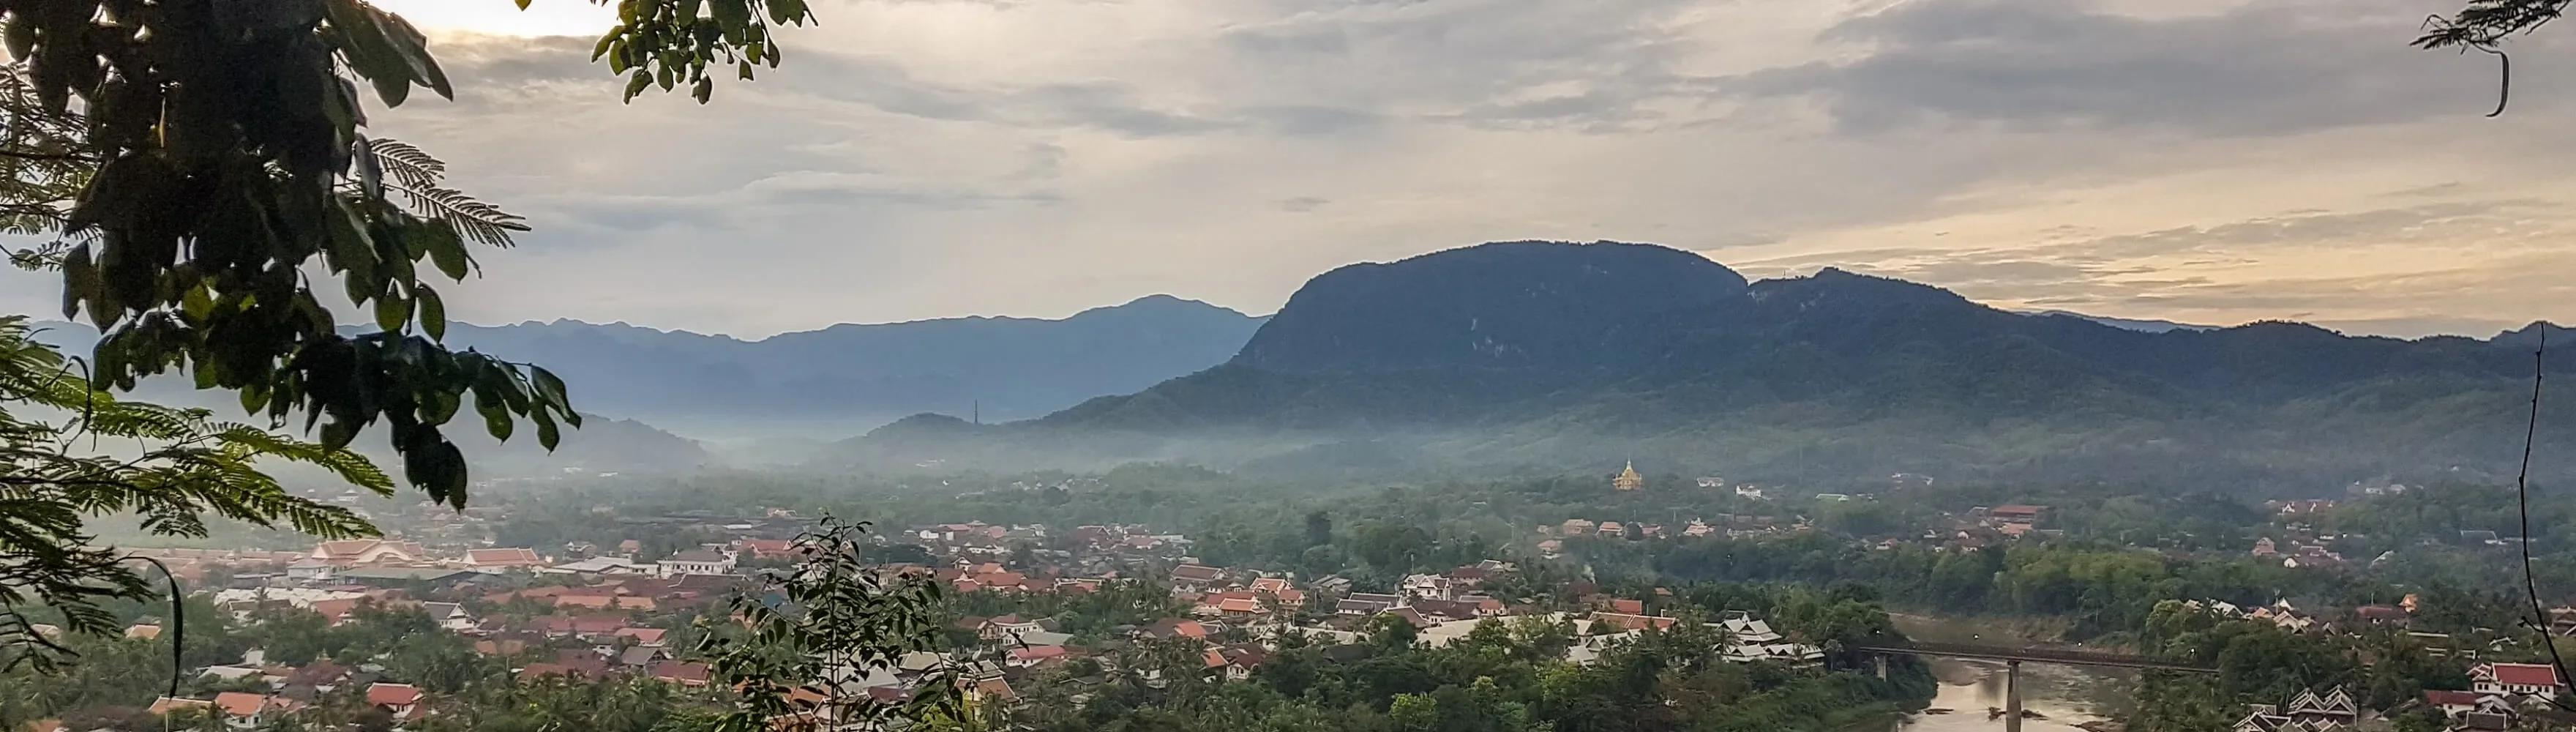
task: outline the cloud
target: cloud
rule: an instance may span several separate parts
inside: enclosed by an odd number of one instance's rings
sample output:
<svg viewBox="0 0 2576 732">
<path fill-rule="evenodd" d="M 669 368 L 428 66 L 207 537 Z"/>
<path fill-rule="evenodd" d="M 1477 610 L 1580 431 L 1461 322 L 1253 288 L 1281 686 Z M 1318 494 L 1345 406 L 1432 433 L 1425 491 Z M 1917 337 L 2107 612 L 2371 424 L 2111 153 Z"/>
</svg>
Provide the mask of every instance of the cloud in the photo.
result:
<svg viewBox="0 0 2576 732">
<path fill-rule="evenodd" d="M 967 314 L 1060 315 L 1160 291 L 1265 313 L 1317 271 L 1497 239 L 1644 240 L 1698 251 L 1756 277 L 1834 265 L 1921 280 L 2000 304 L 2208 322 L 2296 316 L 2390 328 L 2572 317 L 2548 286 L 2492 288 L 2569 249 L 2576 155 L 2562 132 L 2576 117 L 2576 58 L 2559 32 L 2516 39 L 2518 104 L 2504 119 L 2478 119 L 2494 100 L 2492 60 L 2407 49 L 2424 8 L 2414 0 L 1226 0 L 814 0 L 822 26 L 781 30 L 786 62 L 749 83 L 722 80 L 710 105 L 659 92 L 621 104 L 622 80 L 587 62 L 590 39 L 432 34 L 459 97 L 370 110 L 371 132 L 418 143 L 449 161 L 455 185 L 531 219 L 521 247 L 484 255 L 488 277 L 447 292 L 452 317 L 485 323 L 569 317 L 754 336 L 821 325 Z M 51 280 L 0 272 L 0 309 L 53 309 Z"/>
<path fill-rule="evenodd" d="M 2129 17 L 2080 0 L 1919 0 L 1845 22 L 1824 33 L 1823 40 L 1859 48 L 1858 55 L 1755 72 L 1717 83 L 1722 92 L 1748 97 L 1813 97 L 1845 129 L 1863 133 L 1924 124 L 1989 123 L 2021 128 L 2140 128 L 2208 135 L 2278 135 L 2336 127 L 2417 120 L 2490 104 L 2494 88 L 2477 75 L 2484 59 L 2461 60 L 2405 47 L 2424 12 L 2421 4 L 2382 0 L 2287 0 L 2246 3 L 2219 13 L 2173 17 Z"/>
<path fill-rule="evenodd" d="M 1319 209 L 1330 202 L 1329 199 L 1312 196 L 1298 196 L 1279 200 L 1276 204 L 1280 210 L 1296 213 L 1308 213 Z"/>
</svg>

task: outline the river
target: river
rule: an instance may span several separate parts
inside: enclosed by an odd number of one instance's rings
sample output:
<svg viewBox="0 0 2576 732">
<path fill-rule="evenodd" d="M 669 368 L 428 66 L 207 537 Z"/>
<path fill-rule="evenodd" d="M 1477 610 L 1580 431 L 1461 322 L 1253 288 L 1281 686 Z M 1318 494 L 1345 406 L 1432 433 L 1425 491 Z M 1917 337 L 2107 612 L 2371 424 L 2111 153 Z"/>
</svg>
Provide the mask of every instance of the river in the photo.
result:
<svg viewBox="0 0 2576 732">
<path fill-rule="evenodd" d="M 2129 673 L 2044 664 L 2022 665 L 2022 696 L 2025 710 L 2039 716 L 2025 718 L 2023 732 L 2094 732 L 2121 714 L 2135 677 Z M 1988 712 L 2004 706 L 2005 672 L 2003 663 L 1931 658 L 1933 672 L 1943 683 L 1923 713 L 1905 715 L 1887 728 L 1903 732 L 1993 732 L 2003 729 L 2003 719 Z M 1910 636 L 1918 639 L 2006 644 L 2014 642 L 1991 626 L 1973 621 L 1899 615 L 1896 624 Z"/>
</svg>

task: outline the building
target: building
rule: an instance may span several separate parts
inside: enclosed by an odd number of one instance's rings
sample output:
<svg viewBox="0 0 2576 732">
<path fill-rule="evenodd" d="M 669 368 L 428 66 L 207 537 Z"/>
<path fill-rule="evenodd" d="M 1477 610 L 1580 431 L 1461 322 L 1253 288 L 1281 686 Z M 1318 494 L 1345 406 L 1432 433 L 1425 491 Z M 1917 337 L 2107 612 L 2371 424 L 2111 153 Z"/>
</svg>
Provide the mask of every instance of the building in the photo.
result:
<svg viewBox="0 0 2576 732">
<path fill-rule="evenodd" d="M 407 684 L 374 683 L 366 691 L 366 700 L 369 705 L 383 709 L 397 719 L 410 719 L 419 711 L 423 696 L 422 690 Z"/>
<path fill-rule="evenodd" d="M 443 628 L 452 632 L 463 632 L 473 629 L 476 625 L 475 619 L 460 604 L 454 603 L 429 602 L 421 604 L 421 608 Z"/>
<path fill-rule="evenodd" d="M 734 558 L 719 552 L 704 550 L 690 550 L 677 553 L 658 562 L 662 575 L 669 576 L 688 574 L 699 574 L 710 575 L 729 574 L 735 566 Z"/>
<path fill-rule="evenodd" d="M 1222 569 L 1198 564 L 1180 564 L 1171 569 L 1170 580 L 1174 588 L 1193 591 L 1206 589 L 1223 581 L 1225 575 Z"/>
<path fill-rule="evenodd" d="M 337 567 L 373 564 L 404 564 L 427 562 L 427 551 L 418 543 L 371 539 L 355 539 L 321 542 L 307 557 Z"/>
<path fill-rule="evenodd" d="M 213 704 L 223 715 L 227 726 L 237 729 L 249 729 L 256 728 L 279 715 L 293 712 L 305 706 L 303 702 L 283 697 L 241 692 L 224 692 L 214 695 Z"/>
<path fill-rule="evenodd" d="M 489 548 L 468 550 L 465 565 L 477 571 L 496 572 L 517 568 L 533 569 L 544 565 L 545 561 L 531 548 Z"/>
<path fill-rule="evenodd" d="M 2014 504 L 1995 506 L 1988 514 L 1998 522 L 2030 524 L 2036 523 L 2042 516 L 2046 510 L 2045 506 Z"/>
<path fill-rule="evenodd" d="M 1620 491 L 1633 491 L 1640 490 L 1643 486 L 1643 477 L 1634 469 L 1633 461 L 1629 461 L 1622 471 L 1615 476 L 1612 481 L 1614 489 Z"/>
<path fill-rule="evenodd" d="M 2265 704 L 2251 706 L 2248 713 L 2231 729 L 2235 732 L 2330 732 L 2353 729 L 2359 717 L 2357 703 L 2338 685 L 2322 696 L 2312 691 L 2304 691 L 2283 708 Z"/>
<path fill-rule="evenodd" d="M 2469 673 L 2472 683 L 2472 691 L 2483 696 L 2488 695 L 2511 698 L 2530 697 L 2546 700 L 2554 700 L 2559 698 L 2562 687 L 2554 667 L 2546 664 L 2484 663 L 2473 667 Z"/>
</svg>

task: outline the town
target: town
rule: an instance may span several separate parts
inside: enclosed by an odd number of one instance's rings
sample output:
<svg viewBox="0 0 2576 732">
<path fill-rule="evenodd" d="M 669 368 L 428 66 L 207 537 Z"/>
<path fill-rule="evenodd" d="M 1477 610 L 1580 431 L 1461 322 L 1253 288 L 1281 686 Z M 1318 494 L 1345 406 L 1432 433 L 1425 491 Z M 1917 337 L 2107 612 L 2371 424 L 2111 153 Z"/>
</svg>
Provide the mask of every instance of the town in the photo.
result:
<svg viewBox="0 0 2576 732">
<path fill-rule="evenodd" d="M 1842 652 L 1889 631 L 1837 629 L 1784 607 L 1664 584 L 1588 580 L 1627 553 L 1840 548 L 1863 562 L 1947 561 L 2054 553 L 2085 520 L 2030 502 L 1904 513 L 1910 521 L 1849 521 L 1850 511 L 1887 509 L 1906 489 L 1929 490 L 1900 478 L 1896 492 L 1781 498 L 1772 490 L 1703 477 L 1691 484 L 1731 509 L 1660 524 L 1606 512 L 1534 526 L 1485 554 L 1432 572 L 1302 571 L 1203 560 L 1206 538 L 1144 524 L 926 523 L 870 533 L 865 554 L 884 578 L 936 584 L 945 646 L 860 671 L 842 686 L 878 702 L 897 703 L 949 682 L 989 721 L 1044 703 L 1080 706 L 1120 682 L 1160 689 L 1185 676 L 1207 683 L 1251 683 L 1284 654 L 1321 651 L 1323 659 L 1359 659 L 1372 647 L 1440 648 L 1519 637 L 1555 662 L 1584 667 L 1617 650 L 1688 636 L 1723 663 L 1814 673 L 1887 671 L 1884 661 Z M 601 507 L 589 513 L 642 537 L 491 547 L 495 510 L 391 509 L 413 537 L 327 541 L 302 550 L 137 548 L 127 554 L 165 567 L 212 616 L 189 618 L 191 639 L 221 627 L 229 654 L 180 670 L 180 694 L 159 694 L 143 708 L 66 708 L 27 725 L 41 731 L 137 730 L 198 721 L 244 731 L 315 720 L 325 728 L 440 730 L 478 715 L 453 662 L 526 685 L 651 685 L 683 707 L 721 708 L 728 696 L 698 646 L 710 628 L 730 622 L 725 605 L 798 564 L 811 520 L 788 508 L 619 516 Z M 2538 644 L 2503 621 L 2465 627 L 2442 617 L 2459 598 L 2408 593 L 2384 603 L 2302 607 L 2281 590 L 2257 603 L 2211 597 L 2158 603 L 2146 624 L 2252 623 L 2334 648 L 2396 643 L 2460 682 L 2377 702 L 2333 685 L 2242 708 L 2236 732 L 2327 732 L 2422 716 L 2449 730 L 2504 730 L 2556 723 L 2562 686 L 2549 665 L 2529 662 Z M 2404 548 L 2382 549 L 2370 566 L 2344 561 L 2342 550 L 2378 547 L 2365 535 L 2328 529 L 2336 501 L 2275 501 L 2243 547 L 2132 549 L 2170 562 L 2228 561 L 2335 582 L 2387 563 Z M 164 608 L 140 605 L 118 643 L 151 644 L 183 631 Z M 2576 608 L 2557 608 L 2547 637 L 2576 637 Z M 2505 545 L 2491 533 L 2461 532 L 2458 552 Z M 1610 482 L 1616 494 L 1639 495 L 1645 483 L 1629 468 Z M 474 659 L 426 662 L 411 656 L 442 646 Z M 1741 556 L 1718 573 L 1753 572 L 1763 560 Z M 1803 620 L 1780 628 L 1769 612 L 1790 612 Z M 1690 574 L 1687 563 L 1664 559 L 1665 573 Z M 1319 546 L 1335 533 L 1308 520 Z M 1023 482 L 1004 496 L 1041 492 Z"/>
</svg>

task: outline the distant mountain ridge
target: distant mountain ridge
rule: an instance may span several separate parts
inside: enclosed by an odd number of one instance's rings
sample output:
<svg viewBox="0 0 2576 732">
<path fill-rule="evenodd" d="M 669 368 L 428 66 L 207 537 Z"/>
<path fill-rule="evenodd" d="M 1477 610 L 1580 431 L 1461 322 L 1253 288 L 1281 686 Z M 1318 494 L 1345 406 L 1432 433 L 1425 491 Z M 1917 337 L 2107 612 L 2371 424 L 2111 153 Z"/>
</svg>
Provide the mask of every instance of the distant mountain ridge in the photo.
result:
<svg viewBox="0 0 2576 732">
<path fill-rule="evenodd" d="M 2499 339 L 2350 337 L 2301 323 L 2263 322 L 2223 329 L 2169 328 L 2154 332 L 2082 318 L 2003 312 L 1934 287 L 1829 268 L 1811 276 L 1752 282 L 1698 255 L 1644 244 L 1509 242 L 1337 269 L 1312 279 L 1224 365 L 1022 423 L 994 427 L 906 420 L 845 446 L 858 461 L 944 460 L 987 467 L 1154 458 L 1283 468 L 1350 455 L 1437 469 L 1597 465 L 1634 455 L 1644 467 L 1779 480 L 1862 480 L 1901 471 L 1991 480 L 2124 481 L 2170 485 L 2228 482 L 2309 488 L 2361 479 L 2491 477 L 2517 454 L 2531 355 Z M 2549 427 L 2543 440 L 2576 447 L 2576 430 Z M 2576 370 L 2576 358 L 2552 356 L 2552 370 Z"/>
<path fill-rule="evenodd" d="M 483 437 L 459 439 L 478 465 L 522 472 L 564 467 L 603 469 L 687 468 L 718 460 L 703 443 L 670 432 L 733 443 L 723 456 L 775 463 L 818 445 L 871 429 L 907 414 L 933 411 L 971 418 L 979 406 L 986 421 L 1040 416 L 1097 396 L 1126 393 L 1224 362 L 1265 319 L 1166 294 L 1055 318 L 964 317 L 882 324 L 846 324 L 752 340 L 636 326 L 560 320 L 496 326 L 450 323 L 445 342 L 545 366 L 569 382 L 573 403 L 587 414 L 608 415 L 567 434 L 563 451 L 547 456 L 523 439 L 496 446 Z M 171 403 L 204 405 L 226 416 L 239 414 L 230 396 L 195 392 L 181 376 L 144 381 L 144 396 Z M 98 335 L 87 325 L 49 321 L 38 339 L 73 352 L 85 352 Z M 756 456 L 744 445 L 778 447 Z"/>
<path fill-rule="evenodd" d="M 2159 333 L 2176 330 L 2215 330 L 2224 326 L 2190 324 L 2167 320 L 2126 318 L 2099 316 L 2064 310 L 2045 310 L 2031 313 L 2037 315 L 2051 315 L 2077 318 L 2115 327 L 2151 333 Z"/>
<path fill-rule="evenodd" d="M 862 432 L 910 413 L 937 412 L 971 418 L 979 405 L 985 420 L 1030 419 L 1102 395 L 1127 393 L 1222 362 L 1241 346 L 1263 319 L 1193 300 L 1157 295 L 1060 318 L 963 317 L 881 324 L 846 324 L 749 340 L 615 324 L 600 325 L 563 320 L 499 326 L 451 325 L 447 342 L 545 365 L 571 383 L 577 406 L 690 433 L 718 436 L 802 434 L 840 436 Z"/>
</svg>

